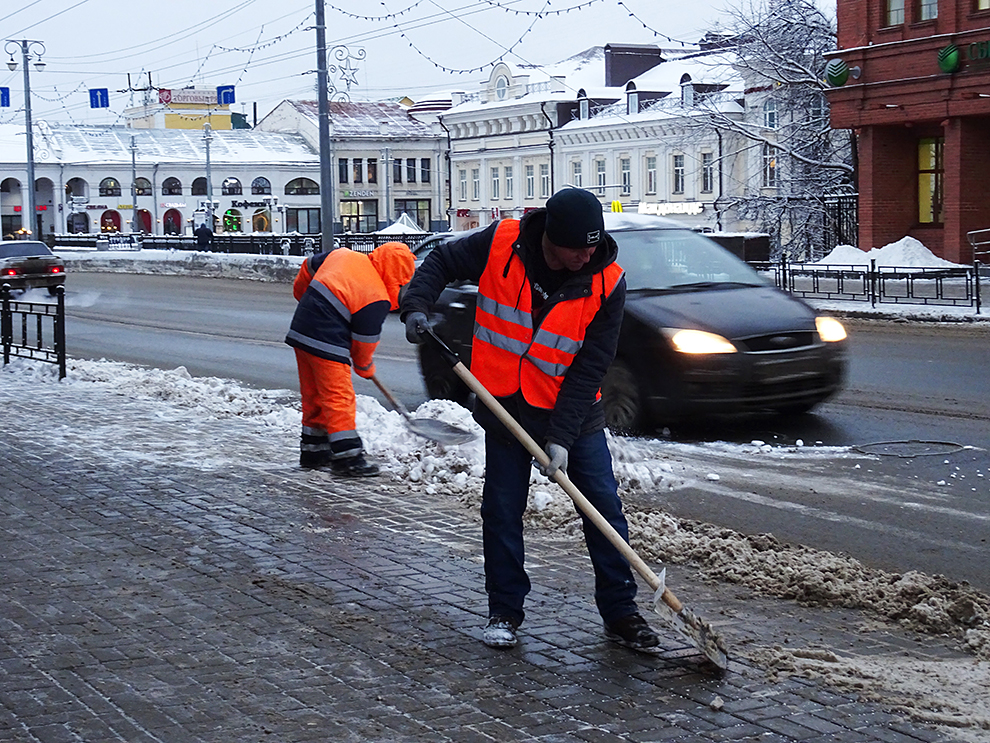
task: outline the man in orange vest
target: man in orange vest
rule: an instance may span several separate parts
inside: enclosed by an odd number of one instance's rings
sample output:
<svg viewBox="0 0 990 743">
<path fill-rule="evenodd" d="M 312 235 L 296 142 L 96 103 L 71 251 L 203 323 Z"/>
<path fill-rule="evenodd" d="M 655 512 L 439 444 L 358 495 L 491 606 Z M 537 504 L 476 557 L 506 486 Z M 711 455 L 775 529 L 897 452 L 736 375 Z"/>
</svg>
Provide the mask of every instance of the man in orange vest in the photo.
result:
<svg viewBox="0 0 990 743">
<path fill-rule="evenodd" d="M 364 458 L 363 443 L 355 428 L 356 401 L 351 374 L 352 363 L 359 377 L 370 378 L 375 372 L 373 356 L 385 320 L 390 310 L 397 309 L 399 289 L 408 282 L 414 271 L 414 257 L 405 243 L 392 242 L 381 245 L 368 255 L 342 248 L 308 257 L 302 265 L 294 282 L 293 293 L 298 302 L 285 342 L 295 348 L 302 401 L 302 424 L 300 466 L 307 468 L 330 467 L 337 474 L 347 477 L 366 477 L 378 474 L 378 467 Z"/>
<path fill-rule="evenodd" d="M 401 310 L 408 340 L 419 343 L 431 324 L 427 314 L 445 286 L 453 280 L 470 280 L 479 284 L 470 370 L 537 441 L 543 441 L 550 461 L 543 473 L 550 478 L 560 467 L 625 540 L 629 537 L 604 432 L 605 422 L 599 388 L 616 350 L 626 291 L 623 271 L 616 262 L 618 246 L 605 231 L 601 203 L 590 191 L 568 188 L 550 197 L 545 208 L 526 214 L 521 220 L 505 219 L 441 244 L 426 257 L 404 293 Z M 517 645 L 517 631 L 524 618 L 523 603 L 532 586 L 524 567 L 523 516 L 527 503 L 532 463 L 530 454 L 483 404 L 477 404 L 473 415 L 486 430 L 486 470 L 481 511 L 489 619 L 482 638 L 489 647 L 508 648 Z M 640 614 L 635 603 L 636 583 L 627 560 L 583 515 L 585 538 L 596 579 L 595 599 L 608 639 L 647 653 L 658 646 L 659 639 Z"/>
</svg>

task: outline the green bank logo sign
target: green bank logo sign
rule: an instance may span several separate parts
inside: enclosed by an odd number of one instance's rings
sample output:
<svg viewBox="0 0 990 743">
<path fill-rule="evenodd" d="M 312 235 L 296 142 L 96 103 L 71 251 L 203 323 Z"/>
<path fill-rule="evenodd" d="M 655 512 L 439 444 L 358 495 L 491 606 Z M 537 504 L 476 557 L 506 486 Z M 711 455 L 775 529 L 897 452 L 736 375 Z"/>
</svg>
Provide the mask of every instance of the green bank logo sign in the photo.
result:
<svg viewBox="0 0 990 743">
<path fill-rule="evenodd" d="M 984 64 L 990 64 L 990 40 L 969 43 L 961 49 L 954 44 L 950 44 L 938 50 L 938 65 L 940 70 L 945 73 L 955 73 L 962 67 L 963 61 Z"/>
</svg>

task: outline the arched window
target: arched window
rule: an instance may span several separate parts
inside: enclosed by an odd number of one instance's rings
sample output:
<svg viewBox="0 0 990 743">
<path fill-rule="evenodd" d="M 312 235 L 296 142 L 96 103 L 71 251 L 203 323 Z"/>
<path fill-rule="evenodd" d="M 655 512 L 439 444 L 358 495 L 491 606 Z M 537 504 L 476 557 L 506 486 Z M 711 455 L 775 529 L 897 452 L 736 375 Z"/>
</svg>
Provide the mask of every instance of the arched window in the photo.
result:
<svg viewBox="0 0 990 743">
<path fill-rule="evenodd" d="M 312 180 L 307 178 L 298 178 L 285 185 L 285 195 L 319 195 L 319 184 Z"/>
<path fill-rule="evenodd" d="M 174 177 L 169 177 L 164 180 L 162 186 L 162 195 L 169 195 L 178 196 L 182 195 L 182 186 L 180 180 Z"/>
<path fill-rule="evenodd" d="M 271 182 L 266 178 L 262 177 L 258 177 L 253 180 L 251 187 L 251 191 L 252 195 L 269 195 L 272 193 Z"/>
<path fill-rule="evenodd" d="M 240 182 L 237 178 L 229 177 L 223 181 L 222 188 L 222 195 L 228 196 L 233 195 L 242 195 L 242 187 Z"/>
<path fill-rule="evenodd" d="M 113 178 L 104 178 L 99 185 L 99 195 L 102 197 L 121 196 L 121 188 L 119 182 Z"/>
<path fill-rule="evenodd" d="M 191 187 L 191 195 L 206 196 L 208 192 L 207 185 L 207 181 L 205 177 L 199 177 L 194 180 Z"/>
<path fill-rule="evenodd" d="M 152 186 L 149 180 L 145 178 L 137 178 L 135 181 L 135 193 L 139 196 L 153 196 L 153 191 Z"/>
</svg>

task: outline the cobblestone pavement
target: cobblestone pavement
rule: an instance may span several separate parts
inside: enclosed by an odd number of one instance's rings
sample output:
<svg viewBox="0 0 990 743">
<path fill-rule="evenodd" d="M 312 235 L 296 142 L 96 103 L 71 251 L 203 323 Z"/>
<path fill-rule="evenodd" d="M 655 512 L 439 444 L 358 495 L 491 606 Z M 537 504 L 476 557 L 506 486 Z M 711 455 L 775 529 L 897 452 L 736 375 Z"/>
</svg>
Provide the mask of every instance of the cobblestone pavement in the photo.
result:
<svg viewBox="0 0 990 743">
<path fill-rule="evenodd" d="M 592 575 L 583 545 L 567 537 L 530 533 L 527 558 L 534 584 L 519 648 L 493 651 L 479 642 L 486 609 L 477 515 L 452 500 L 426 495 L 397 480 L 346 481 L 291 466 L 292 449 L 278 446 L 259 462 L 256 434 L 232 432 L 231 422 L 166 419 L 96 390 L 84 406 L 67 399 L 51 418 L 1 392 L 5 420 L 0 439 L 0 741 L 166 742 L 439 741 L 826 741 L 899 743 L 943 740 L 937 732 L 813 681 L 773 678 L 752 662 L 735 658 L 726 673 L 716 674 L 674 636 L 664 633 L 665 651 L 659 658 L 639 655 L 606 642 L 592 602 Z M 690 568 L 676 567 L 668 577 L 671 586 L 697 613 L 714 622 L 732 650 L 796 639 L 856 646 L 858 652 L 939 651 L 903 635 L 860 630 L 852 612 L 801 609 L 787 602 L 755 598 L 739 587 L 706 584 Z M 94 406 L 104 411 L 101 422 L 131 427 L 149 453 L 196 435 L 204 447 L 244 454 L 241 467 L 215 469 L 99 453 L 88 438 Z M 56 427 L 60 432 L 58 449 L 47 443 Z"/>
</svg>

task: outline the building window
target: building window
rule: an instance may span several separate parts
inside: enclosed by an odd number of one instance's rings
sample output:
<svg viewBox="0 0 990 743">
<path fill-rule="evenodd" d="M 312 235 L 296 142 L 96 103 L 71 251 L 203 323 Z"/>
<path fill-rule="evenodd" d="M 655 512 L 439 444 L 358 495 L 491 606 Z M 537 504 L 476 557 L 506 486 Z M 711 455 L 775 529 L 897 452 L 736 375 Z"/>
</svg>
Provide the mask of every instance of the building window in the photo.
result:
<svg viewBox="0 0 990 743">
<path fill-rule="evenodd" d="M 429 183 L 431 180 L 431 160 L 428 158 L 420 158 L 420 179 L 421 183 Z"/>
<path fill-rule="evenodd" d="M 316 234 L 321 233 L 320 208 L 314 208 L 303 209 L 295 208 L 288 208 L 286 211 L 286 230 L 290 232 L 298 232 L 304 234 Z"/>
<path fill-rule="evenodd" d="M 604 187 L 606 184 L 606 164 L 604 160 L 599 159 L 595 161 L 597 190 L 598 195 L 604 195 L 605 191 Z"/>
<path fill-rule="evenodd" d="M 471 172 L 472 176 L 472 200 L 478 201 L 480 198 L 480 168 L 473 168 Z"/>
<path fill-rule="evenodd" d="M 572 185 L 579 188 L 582 187 L 582 164 L 580 161 L 572 162 Z"/>
<path fill-rule="evenodd" d="M 763 166 L 762 171 L 762 186 L 766 188 L 774 188 L 778 186 L 778 177 L 776 164 L 777 154 L 776 150 L 770 143 L 764 143 L 762 153 Z"/>
<path fill-rule="evenodd" d="M 627 196 L 631 194 L 631 162 L 629 158 L 621 158 L 619 162 L 621 182 L 621 193 L 623 196 Z"/>
<path fill-rule="evenodd" d="M 546 199 L 550 197 L 551 185 L 550 183 L 549 164 L 540 164 L 540 186 L 541 198 Z"/>
<path fill-rule="evenodd" d="M 645 158 L 646 172 L 646 193 L 651 194 L 656 194 L 657 190 L 657 160 L 656 156 L 649 156 Z"/>
<path fill-rule="evenodd" d="M 430 201 L 427 199 L 415 199 L 401 200 L 397 199 L 395 202 L 395 213 L 400 214 L 404 213 L 410 216 L 417 224 L 421 228 L 428 231 L 431 229 L 431 224 Z"/>
<path fill-rule="evenodd" d="M 206 196 L 208 191 L 207 184 L 207 179 L 204 177 L 198 177 L 193 182 L 191 186 L 191 195 Z"/>
<path fill-rule="evenodd" d="M 339 183 L 344 184 L 349 182 L 349 177 L 348 160 L 343 158 L 338 160 L 338 175 Z"/>
<path fill-rule="evenodd" d="M 119 183 L 120 182 L 113 178 L 104 178 L 99 185 L 99 195 L 104 197 L 121 195 L 121 188 Z"/>
<path fill-rule="evenodd" d="M 378 201 L 373 199 L 366 200 L 340 200 L 340 216 L 342 228 L 345 232 L 360 233 L 370 233 L 378 229 Z"/>
<path fill-rule="evenodd" d="M 702 192 L 709 193 L 713 192 L 714 182 L 714 155 L 710 152 L 702 153 Z"/>
<path fill-rule="evenodd" d="M 162 195 L 171 195 L 178 196 L 182 195 L 182 187 L 179 179 L 172 177 L 164 179 L 162 186 Z M 102 183 L 101 186 L 101 195 L 105 195 L 102 192 Z"/>
<path fill-rule="evenodd" d="M 252 181 L 251 190 L 252 195 L 270 195 L 272 192 L 271 183 L 267 178 L 261 177 L 257 177 Z"/>
<path fill-rule="evenodd" d="M 677 194 L 683 194 L 685 186 L 685 156 L 682 154 L 673 155 L 673 174 L 672 193 Z"/>
<path fill-rule="evenodd" d="M 363 183 L 363 158 L 355 158 L 352 160 L 353 184 L 359 184 Z"/>
<path fill-rule="evenodd" d="M 459 172 L 459 200 L 463 201 L 467 201 L 467 171 L 462 168 Z"/>
<path fill-rule="evenodd" d="M 242 187 L 240 182 L 237 178 L 229 177 L 223 181 L 221 191 L 224 196 L 236 195 L 242 195 Z"/>
<path fill-rule="evenodd" d="M 492 200 L 496 200 L 500 198 L 500 169 L 497 167 L 491 167 L 491 190 L 490 197 Z"/>
<path fill-rule="evenodd" d="M 926 138 L 919 140 L 918 148 L 918 182 L 919 204 L 919 222 L 924 224 L 943 223 L 943 156 L 944 138 Z"/>
<path fill-rule="evenodd" d="M 530 199 L 535 198 L 535 171 L 533 165 L 525 165 L 525 198 Z"/>
<path fill-rule="evenodd" d="M 415 158 L 408 158 L 406 161 L 407 183 L 415 183 L 417 180 L 417 164 Z"/>
<path fill-rule="evenodd" d="M 402 183 L 403 162 L 401 158 L 393 158 L 393 183 L 400 184 Z"/>
<path fill-rule="evenodd" d="M 990 10 L 990 0 L 976 0 L 976 11 L 985 10 Z"/>
<path fill-rule="evenodd" d="M 776 129 L 778 126 L 778 114 L 776 101 L 772 99 L 769 99 L 764 102 L 763 108 L 764 120 L 764 126 L 769 129 Z"/>
<path fill-rule="evenodd" d="M 285 185 L 285 195 L 320 195 L 319 184 L 308 178 L 297 178 Z"/>
<path fill-rule="evenodd" d="M 922 21 L 934 19 L 938 17 L 938 7 L 937 0 L 919 0 L 918 11 L 918 16 L 917 20 Z"/>
<path fill-rule="evenodd" d="M 905 19 L 905 13 L 904 0 L 886 0 L 886 26 L 894 26 L 903 24 Z"/>
<path fill-rule="evenodd" d="M 377 184 L 377 166 L 378 162 L 376 158 L 369 158 L 367 161 L 367 182 L 370 184 Z"/>
<path fill-rule="evenodd" d="M 153 189 L 150 182 L 145 178 L 140 177 L 135 180 L 135 195 L 140 196 L 153 196 Z"/>
<path fill-rule="evenodd" d="M 504 195 L 506 199 L 510 199 L 514 198 L 513 189 L 513 170 L 512 166 L 506 166 L 504 169 L 505 193 Z"/>
</svg>

